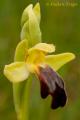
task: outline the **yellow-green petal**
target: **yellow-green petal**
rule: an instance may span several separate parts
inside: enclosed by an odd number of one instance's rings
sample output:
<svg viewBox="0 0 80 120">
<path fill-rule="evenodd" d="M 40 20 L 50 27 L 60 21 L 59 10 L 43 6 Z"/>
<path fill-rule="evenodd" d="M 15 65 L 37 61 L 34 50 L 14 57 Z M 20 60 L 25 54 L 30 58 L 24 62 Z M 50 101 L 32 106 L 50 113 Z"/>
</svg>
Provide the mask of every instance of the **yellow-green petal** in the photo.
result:
<svg viewBox="0 0 80 120">
<path fill-rule="evenodd" d="M 23 40 L 20 42 L 19 43 L 16 48 L 14 60 L 17 61 L 24 61 L 25 60 L 25 56 L 27 53 L 28 45 L 27 40 Z"/>
<path fill-rule="evenodd" d="M 70 61 L 74 59 L 75 57 L 76 56 L 72 53 L 61 53 L 63 54 L 51 55 L 46 56 L 46 61 L 45 59 L 46 64 L 50 65 L 53 69 L 57 71 L 59 69 L 65 64 Z"/>
<path fill-rule="evenodd" d="M 52 44 L 43 43 L 39 43 L 37 44 L 33 47 L 30 49 L 29 48 L 29 52 L 36 50 L 42 51 L 46 53 L 51 53 L 55 51 L 55 46 Z"/>
<path fill-rule="evenodd" d="M 5 65 L 4 72 L 4 74 L 8 79 L 9 80 L 14 83 L 20 82 L 26 80 L 27 79 L 29 75 L 29 71 L 28 71 L 25 63 L 23 62 L 15 62 L 8 65 Z"/>
</svg>

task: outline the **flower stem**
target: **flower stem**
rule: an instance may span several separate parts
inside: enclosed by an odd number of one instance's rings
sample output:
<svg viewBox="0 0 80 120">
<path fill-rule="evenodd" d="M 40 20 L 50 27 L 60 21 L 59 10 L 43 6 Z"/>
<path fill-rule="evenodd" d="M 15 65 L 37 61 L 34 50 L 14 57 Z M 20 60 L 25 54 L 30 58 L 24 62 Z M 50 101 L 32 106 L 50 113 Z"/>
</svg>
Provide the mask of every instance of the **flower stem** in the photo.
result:
<svg viewBox="0 0 80 120">
<path fill-rule="evenodd" d="M 21 112 L 22 116 L 22 119 L 20 120 L 29 120 L 29 102 L 30 96 L 30 92 L 31 88 L 30 90 L 32 82 L 32 77 L 31 74 L 26 83 L 26 85 L 24 91 L 22 102 Z"/>
<path fill-rule="evenodd" d="M 30 76 L 26 82 L 25 81 L 25 85 L 20 83 L 14 84 L 13 85 L 13 92 L 14 102 L 15 108 L 17 115 L 17 119 L 20 120 L 29 120 L 29 105 L 30 93 L 30 89 L 32 82 L 32 75 L 30 75 Z M 22 87 L 23 86 L 25 87 Z"/>
<path fill-rule="evenodd" d="M 18 83 L 14 84 L 13 85 L 13 95 L 15 108 L 17 114 L 17 118 L 20 119 L 20 84 Z"/>
</svg>

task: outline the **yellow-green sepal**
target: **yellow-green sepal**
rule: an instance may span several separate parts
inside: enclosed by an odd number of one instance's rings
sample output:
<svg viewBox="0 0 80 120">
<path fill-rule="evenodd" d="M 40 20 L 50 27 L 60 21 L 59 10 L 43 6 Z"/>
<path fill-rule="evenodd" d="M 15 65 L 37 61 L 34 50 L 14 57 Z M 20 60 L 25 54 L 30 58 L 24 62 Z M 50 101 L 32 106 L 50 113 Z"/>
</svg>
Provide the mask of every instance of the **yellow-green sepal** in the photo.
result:
<svg viewBox="0 0 80 120">
<path fill-rule="evenodd" d="M 29 75 L 29 71 L 27 69 L 27 65 L 23 62 L 16 62 L 12 63 L 8 65 L 6 65 L 4 69 L 4 73 L 5 75 L 8 79 L 9 80 L 14 83 L 17 83 L 23 81 L 27 79 Z"/>
<path fill-rule="evenodd" d="M 61 53 L 63 54 L 51 55 L 46 56 L 46 58 L 45 63 L 52 67 L 53 69 L 57 71 L 59 69 L 65 64 L 74 59 L 75 57 L 76 56 L 72 53 Z"/>
<path fill-rule="evenodd" d="M 17 61 L 24 61 L 25 59 L 25 57 L 28 51 L 27 52 L 28 48 L 28 44 L 26 39 L 21 41 L 20 41 L 16 48 L 14 60 Z"/>
</svg>

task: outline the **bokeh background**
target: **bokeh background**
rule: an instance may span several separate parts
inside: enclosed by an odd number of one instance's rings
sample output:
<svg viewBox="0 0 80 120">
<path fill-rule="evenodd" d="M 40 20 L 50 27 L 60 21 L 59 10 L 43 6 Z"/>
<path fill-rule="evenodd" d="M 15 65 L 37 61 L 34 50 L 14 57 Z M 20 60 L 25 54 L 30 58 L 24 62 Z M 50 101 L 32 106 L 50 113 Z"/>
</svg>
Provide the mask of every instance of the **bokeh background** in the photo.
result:
<svg viewBox="0 0 80 120">
<path fill-rule="evenodd" d="M 48 115 L 47 116 L 46 120 L 80 120 L 80 1 L 78 0 L 67 0 L 70 2 L 76 2 L 78 6 L 73 7 L 69 6 L 52 6 L 50 2 L 52 2 L 55 0 L 40 0 L 41 8 L 41 17 L 42 15 L 41 25 L 42 37 L 44 42 L 53 43 L 56 45 L 56 53 L 68 52 L 72 52 L 76 54 L 76 59 L 73 61 L 62 67 L 59 71 L 59 72 L 62 76 L 65 82 L 67 91 L 68 101 L 66 105 L 63 109 L 60 108 L 54 111 L 50 110 Z M 21 16 L 24 9 L 27 5 L 31 3 L 35 4 L 38 0 L 1 0 L 0 3 L 0 120 L 17 120 L 16 118 L 16 114 L 14 108 L 13 101 L 12 84 L 7 80 L 3 74 L 3 71 L 4 65 L 9 63 L 14 60 L 13 59 L 14 55 L 14 51 L 18 42 L 20 41 L 20 33 L 21 29 L 20 22 Z M 57 1 L 63 2 L 66 0 L 59 0 Z M 49 2 L 49 5 L 47 5 L 47 2 Z M 34 108 L 34 112 L 36 112 L 35 110 Z M 39 118 L 35 119 L 38 120 L 38 119 Z"/>
</svg>

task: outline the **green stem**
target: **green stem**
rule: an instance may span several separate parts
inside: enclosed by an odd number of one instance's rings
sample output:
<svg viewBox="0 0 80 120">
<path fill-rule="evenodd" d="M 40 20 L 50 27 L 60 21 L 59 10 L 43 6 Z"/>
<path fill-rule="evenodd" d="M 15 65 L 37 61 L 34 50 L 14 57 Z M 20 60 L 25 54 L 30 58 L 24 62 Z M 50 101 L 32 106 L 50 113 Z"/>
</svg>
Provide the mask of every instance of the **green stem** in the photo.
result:
<svg viewBox="0 0 80 120">
<path fill-rule="evenodd" d="M 32 82 L 32 77 L 31 74 L 26 83 L 26 85 L 24 91 L 22 102 L 21 112 L 22 116 L 22 119 L 20 120 L 29 120 L 29 102 L 30 96 L 30 92 L 31 88 L 30 90 Z"/>
<path fill-rule="evenodd" d="M 17 115 L 17 119 L 20 120 L 21 117 L 20 112 L 20 101 L 21 103 L 20 99 L 20 95 L 21 87 L 20 83 L 15 83 L 17 84 L 13 84 L 13 92 L 14 104 Z"/>
<path fill-rule="evenodd" d="M 30 93 L 30 89 L 32 81 L 32 77 L 30 74 L 30 78 L 29 76 L 28 80 L 26 80 L 25 85 L 24 87 L 24 84 L 21 83 L 13 84 L 13 92 L 14 102 L 15 108 L 17 115 L 17 119 L 20 120 L 29 120 L 29 105 Z"/>
</svg>

